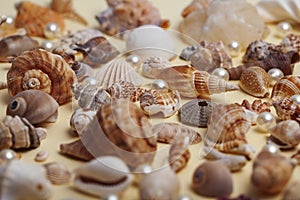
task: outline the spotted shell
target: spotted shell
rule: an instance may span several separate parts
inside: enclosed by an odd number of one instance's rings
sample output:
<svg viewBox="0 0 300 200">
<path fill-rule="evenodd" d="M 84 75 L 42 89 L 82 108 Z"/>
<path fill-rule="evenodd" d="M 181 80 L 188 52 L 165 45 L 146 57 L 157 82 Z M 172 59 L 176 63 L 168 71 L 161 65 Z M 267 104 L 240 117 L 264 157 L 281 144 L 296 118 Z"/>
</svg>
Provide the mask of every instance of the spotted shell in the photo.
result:
<svg viewBox="0 0 300 200">
<path fill-rule="evenodd" d="M 69 143 L 64 144 L 60 144 L 60 153 L 67 156 L 81 160 L 88 161 L 94 159 L 94 157 L 86 148 L 80 139 L 78 139 L 74 141 Z"/>
<path fill-rule="evenodd" d="M 265 97 L 269 96 L 269 92 L 268 88 L 270 83 L 270 79 L 268 73 L 264 70 L 262 68 L 253 66 L 246 69 L 240 76 L 240 80 L 239 85 L 242 90 L 251 95 L 257 97 Z"/>
<path fill-rule="evenodd" d="M 43 164 L 43 166 L 46 170 L 46 174 L 49 181 L 53 184 L 57 185 L 61 185 L 70 183 L 72 178 L 72 174 L 70 170 L 63 164 L 58 162 L 51 162 L 49 163 Z"/>
<path fill-rule="evenodd" d="M 153 125 L 153 132 L 157 134 L 157 140 L 160 142 L 167 143 L 169 144 L 178 137 L 189 137 L 191 145 L 192 144 L 197 144 L 201 142 L 202 140 L 202 138 L 199 132 L 198 132 L 193 129 L 187 127 L 178 123 L 170 122 L 163 122 L 161 123 L 160 123 Z"/>
<path fill-rule="evenodd" d="M 224 152 L 231 153 L 235 153 L 240 154 L 246 156 L 247 159 L 251 159 L 254 149 L 247 142 L 246 138 L 246 134 L 251 127 L 251 123 L 249 115 L 243 107 L 237 104 L 230 104 L 224 105 L 220 104 L 215 106 L 212 112 L 209 120 L 208 127 L 204 141 L 209 147 L 212 147 Z"/>
<path fill-rule="evenodd" d="M 27 51 L 13 60 L 11 67 L 8 72 L 7 75 L 8 90 L 10 95 L 13 96 L 20 92 L 24 90 L 35 89 L 41 90 L 51 95 L 59 104 L 63 104 L 72 101 L 72 91 L 71 87 L 76 81 L 76 76 L 72 69 L 69 66 L 63 59 L 63 58 L 57 55 L 41 49 L 34 49 L 36 50 Z"/>
<path fill-rule="evenodd" d="M 269 102 L 262 102 L 262 100 L 261 99 L 257 99 L 255 100 L 251 103 L 246 99 L 244 99 L 242 103 L 240 104 L 248 110 L 252 111 L 258 114 L 264 112 L 271 112 L 270 106 L 271 108 L 271 103 Z"/>
<path fill-rule="evenodd" d="M 53 193 L 53 189 L 51 183 L 47 180 L 46 175 L 45 169 L 41 166 L 36 164 L 29 164 L 21 160 L 16 159 L 1 165 L 0 166 L 0 199 L 12 199 L 33 200 L 31 199 L 40 200 L 46 200 L 51 199 Z"/>
<path fill-rule="evenodd" d="M 42 140 L 46 138 L 47 131 L 43 128 L 36 128 L 31 124 L 24 118 L 20 118 L 19 116 L 12 117 L 8 115 L 4 118 L 4 122 L 0 122 L 0 128 L 1 132 L 0 141 L 0 149 L 4 149 L 8 148 L 15 149 L 33 149 L 39 147 Z"/>
<path fill-rule="evenodd" d="M 145 77 L 150 78 L 151 78 L 155 79 L 158 75 L 162 69 L 166 68 L 171 66 L 171 64 L 168 60 L 161 57 L 155 56 L 151 56 L 145 60 L 142 66 L 142 73 Z"/>
<path fill-rule="evenodd" d="M 200 127 L 207 127 L 208 120 L 212 111 L 214 105 L 215 105 L 212 101 L 208 100 L 196 99 L 198 100 L 193 100 L 189 101 L 182 106 L 179 110 L 179 115 L 180 121 L 184 124 Z"/>
<path fill-rule="evenodd" d="M 271 98 L 273 102 L 279 101 L 285 99 L 283 98 L 288 98 L 296 94 L 300 94 L 300 80 L 298 76 L 288 75 L 290 76 L 285 76 L 276 82 L 276 83 L 273 87 L 271 95 Z"/>
<path fill-rule="evenodd" d="M 181 12 L 181 16 L 185 18 L 186 17 L 191 13 L 195 11 L 200 11 L 206 9 L 208 6 L 212 1 L 213 0 L 193 0 L 189 5 L 185 7 L 183 11 Z"/>
<path fill-rule="evenodd" d="M 32 36 L 37 36 L 41 37 L 45 36 L 44 31 L 45 27 L 48 23 L 53 22 L 57 24 L 61 31 L 63 31 L 65 27 L 64 21 L 62 16 L 48 8 L 40 6 L 29 1 L 24 1 L 17 4 L 16 3 L 17 15 L 15 21 L 15 26 L 18 28 L 24 28 L 26 31 L 27 35 Z"/>
<path fill-rule="evenodd" d="M 251 177 L 251 180 L 254 186 L 263 193 L 266 194 L 272 195 L 280 193 L 284 188 L 288 182 L 292 174 L 294 168 L 296 164 L 291 160 L 287 158 L 280 154 L 279 150 L 276 150 L 275 146 L 266 145 L 262 150 L 257 156 L 253 164 L 253 169 Z"/>
<path fill-rule="evenodd" d="M 273 105 L 279 118 L 283 120 L 291 120 L 289 119 L 295 120 L 298 122 L 300 122 L 300 107 L 293 101 L 288 98 L 285 98 L 280 101 L 274 102 Z"/>
<path fill-rule="evenodd" d="M 72 129 L 78 133 L 78 135 L 82 134 L 83 130 L 87 125 L 89 123 L 92 121 L 93 117 L 95 117 L 96 113 L 96 111 L 88 109 L 80 108 L 79 108 L 75 110 L 71 117 L 70 121 L 70 125 Z"/>
<path fill-rule="evenodd" d="M 133 176 L 130 172 L 125 162 L 118 157 L 108 156 L 101 156 L 103 157 L 98 157 L 83 165 L 79 167 L 74 170 L 75 176 L 73 183 L 74 187 L 78 189 L 83 192 L 96 196 L 100 197 L 105 198 L 109 195 L 114 194 L 119 195 L 129 186 L 130 186 L 133 180 Z"/>
<path fill-rule="evenodd" d="M 198 166 L 195 170 L 193 174 L 192 184 L 192 188 L 197 194 L 206 196 L 211 197 L 228 197 L 233 191 L 233 183 L 232 176 L 229 170 L 225 165 L 220 162 L 214 161 L 203 162 L 199 167 Z"/>
<path fill-rule="evenodd" d="M 57 118 L 58 114 L 58 104 L 53 97 L 46 93 L 40 90 L 25 90 L 17 94 L 12 98 L 10 100 L 7 107 L 6 114 L 13 116 L 17 115 L 21 117 L 25 117 L 31 124 L 38 124 L 48 122 L 55 122 Z"/>
</svg>

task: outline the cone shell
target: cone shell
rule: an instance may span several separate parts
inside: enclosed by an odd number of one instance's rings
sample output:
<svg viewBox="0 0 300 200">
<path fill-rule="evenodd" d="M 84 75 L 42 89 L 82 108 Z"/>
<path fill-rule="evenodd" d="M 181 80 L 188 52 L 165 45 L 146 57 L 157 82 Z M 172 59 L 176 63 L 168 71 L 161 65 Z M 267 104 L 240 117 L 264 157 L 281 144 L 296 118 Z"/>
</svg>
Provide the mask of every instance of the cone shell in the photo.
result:
<svg viewBox="0 0 300 200">
<path fill-rule="evenodd" d="M 269 96 L 269 92 L 268 88 L 270 83 L 270 79 L 268 74 L 266 71 L 259 67 L 250 67 L 241 74 L 240 79 L 240 87 L 247 93 L 253 96 L 258 97 L 265 97 Z"/>
<path fill-rule="evenodd" d="M 290 76 L 285 76 L 279 80 L 277 81 L 272 90 L 271 98 L 273 102 L 279 101 L 285 99 L 283 98 L 288 98 L 296 94 L 300 94 L 300 80 L 298 76 L 288 75 Z"/>
<path fill-rule="evenodd" d="M 70 157 L 82 160 L 87 161 L 94 159 L 94 157 L 86 148 L 80 139 L 78 139 L 74 141 L 69 143 L 64 144 L 60 144 L 60 153 Z"/>
<path fill-rule="evenodd" d="M 46 93 L 40 90 L 26 90 L 19 93 L 12 98 L 9 102 L 7 107 L 6 114 L 13 116 L 17 115 L 21 117 L 25 117 L 31 124 L 38 124 L 48 122 L 55 122 L 57 118 L 58 114 L 58 104 L 53 97 Z"/>
<path fill-rule="evenodd" d="M 300 117 L 300 107 L 293 101 L 287 98 L 285 98 L 280 101 L 276 102 L 273 103 L 273 105 L 279 118 L 283 120 L 291 120 L 289 119 L 295 120 L 298 122 L 300 122 L 299 115 Z"/>
<path fill-rule="evenodd" d="M 50 162 L 52 163 L 47 163 L 42 166 L 46 169 L 46 174 L 48 179 L 52 184 L 59 185 L 67 184 L 71 182 L 72 174 L 70 170 L 64 165 L 62 163 L 54 162 Z"/>
<path fill-rule="evenodd" d="M 40 6 L 29 1 L 25 1 L 18 3 L 16 6 L 17 11 L 17 15 L 15 21 L 15 26 L 18 28 L 24 28 L 26 31 L 27 35 L 32 36 L 36 36 L 43 37 L 44 35 L 44 31 L 45 27 L 48 23 L 53 22 L 57 24 L 61 31 L 63 31 L 65 27 L 64 21 L 62 16 L 48 8 Z"/>
</svg>

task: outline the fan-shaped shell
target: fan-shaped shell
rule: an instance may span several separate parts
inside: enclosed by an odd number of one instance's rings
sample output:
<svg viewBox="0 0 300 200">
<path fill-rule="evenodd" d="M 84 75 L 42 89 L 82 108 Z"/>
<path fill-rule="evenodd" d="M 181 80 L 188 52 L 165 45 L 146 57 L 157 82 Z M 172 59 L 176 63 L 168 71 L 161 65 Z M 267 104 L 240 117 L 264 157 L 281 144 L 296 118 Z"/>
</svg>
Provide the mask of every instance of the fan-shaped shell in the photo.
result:
<svg viewBox="0 0 300 200">
<path fill-rule="evenodd" d="M 63 164 L 58 162 L 51 162 L 43 165 L 43 166 L 46 170 L 46 174 L 49 181 L 53 184 L 58 185 L 67 184 L 71 182 L 72 174 L 70 170 Z"/>
<path fill-rule="evenodd" d="M 21 55 L 14 59 L 10 68 L 7 74 L 8 90 L 10 95 L 13 96 L 20 92 L 24 90 L 32 89 L 36 89 L 44 91 L 52 96 L 59 104 L 63 104 L 68 102 L 72 100 L 72 91 L 71 87 L 76 81 L 76 76 L 74 72 L 64 60 L 63 58 L 57 55 L 41 49 L 37 49 L 25 52 Z"/>
<path fill-rule="evenodd" d="M 53 22 L 57 24 L 61 31 L 63 31 L 65 26 L 62 16 L 48 8 L 40 6 L 29 1 L 25 1 L 18 3 L 16 6 L 17 11 L 17 15 L 15 21 L 15 26 L 18 28 L 24 28 L 26 31 L 27 35 L 32 36 L 44 36 L 44 31 L 45 27 L 48 23 Z"/>
<path fill-rule="evenodd" d="M 109 88 L 112 84 L 121 80 L 133 83 L 136 87 L 142 84 L 142 78 L 129 63 L 122 59 L 117 59 L 107 64 L 100 69 L 97 73 L 96 77 L 99 82 L 98 84 L 102 86 L 105 89 Z"/>
<path fill-rule="evenodd" d="M 46 93 L 42 91 L 38 90 L 25 90 L 15 95 L 9 102 L 7 107 L 6 114 L 13 116 L 17 115 L 21 117 L 25 117 L 31 124 L 38 124 L 48 122 L 55 122 L 57 118 L 58 114 L 58 104 L 53 97 Z"/>
<path fill-rule="evenodd" d="M 282 100 L 286 97 L 287 98 L 288 98 L 296 94 L 300 94 L 300 80 L 298 76 L 289 75 L 287 76 L 286 76 L 277 81 L 272 90 L 271 97 L 271 98 L 274 102 Z"/>
<path fill-rule="evenodd" d="M 179 110 L 179 115 L 180 121 L 184 124 L 191 125 L 199 127 L 207 127 L 208 120 L 212 111 L 213 107 L 215 104 L 209 100 L 206 100 L 199 99 L 195 100 L 192 100 L 184 104 Z"/>
<path fill-rule="evenodd" d="M 86 148 L 80 139 L 78 139 L 74 141 L 69 143 L 64 144 L 60 144 L 60 153 L 74 158 L 82 160 L 87 161 L 94 159 L 94 157 Z"/>
</svg>

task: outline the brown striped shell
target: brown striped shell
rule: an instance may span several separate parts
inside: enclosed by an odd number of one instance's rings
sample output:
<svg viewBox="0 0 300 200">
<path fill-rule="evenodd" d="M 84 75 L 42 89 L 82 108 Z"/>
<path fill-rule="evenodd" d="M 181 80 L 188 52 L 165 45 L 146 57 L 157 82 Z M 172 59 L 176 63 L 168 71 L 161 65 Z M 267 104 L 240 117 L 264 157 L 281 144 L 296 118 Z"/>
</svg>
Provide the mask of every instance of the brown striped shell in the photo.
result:
<svg viewBox="0 0 300 200">
<path fill-rule="evenodd" d="M 255 100 L 251 103 L 246 99 L 244 99 L 242 103 L 240 104 L 248 110 L 252 111 L 258 114 L 264 112 L 271 112 L 270 106 L 271 108 L 271 103 L 267 102 L 262 102 L 262 100 L 261 99 L 257 99 Z"/>
<path fill-rule="evenodd" d="M 271 95 L 271 100 L 274 102 L 283 100 L 285 98 L 289 98 L 294 95 L 296 94 L 300 94 L 300 79 L 298 76 L 288 75 L 290 76 L 285 76 L 276 82 L 276 83 L 273 87 Z"/>
<path fill-rule="evenodd" d="M 34 49 L 36 50 L 27 51 L 13 60 L 11 67 L 8 72 L 7 75 L 8 90 L 10 95 L 13 96 L 20 92 L 24 90 L 35 89 L 41 90 L 51 95 L 59 104 L 63 104 L 72 101 L 72 91 L 71 86 L 76 82 L 77 82 L 75 73 L 65 61 L 62 57 L 44 50 L 40 49 Z"/>
<path fill-rule="evenodd" d="M 94 159 L 94 157 L 86 148 L 80 139 L 78 139 L 74 141 L 69 143 L 61 144 L 60 145 L 60 153 L 67 156 L 81 160 L 88 161 Z"/>
<path fill-rule="evenodd" d="M 181 16 L 185 18 L 186 17 L 191 13 L 196 11 L 200 11 L 206 9 L 212 1 L 213 0 L 193 0 L 189 5 L 185 7 L 183 11 L 181 12 Z"/>
<path fill-rule="evenodd" d="M 63 164 L 58 162 L 51 162 L 49 163 L 43 164 L 43 166 L 46 170 L 46 174 L 48 179 L 52 184 L 57 185 L 61 185 L 70 183 L 72 178 L 72 174 L 70 170 Z"/>
<path fill-rule="evenodd" d="M 27 35 L 32 36 L 38 36 L 42 37 L 46 35 L 44 35 L 44 31 L 45 27 L 48 23 L 53 22 L 57 24 L 61 31 L 63 31 L 65 27 L 64 21 L 62 16 L 48 8 L 40 6 L 29 1 L 23 1 L 17 4 L 16 3 L 17 15 L 15 21 L 15 26 L 18 28 L 24 28 L 26 31 Z"/>
<path fill-rule="evenodd" d="M 288 98 L 285 98 L 280 101 L 274 102 L 273 105 L 279 118 L 283 120 L 295 120 L 298 122 L 300 122 L 300 109 L 299 105 L 292 100 Z"/>
</svg>

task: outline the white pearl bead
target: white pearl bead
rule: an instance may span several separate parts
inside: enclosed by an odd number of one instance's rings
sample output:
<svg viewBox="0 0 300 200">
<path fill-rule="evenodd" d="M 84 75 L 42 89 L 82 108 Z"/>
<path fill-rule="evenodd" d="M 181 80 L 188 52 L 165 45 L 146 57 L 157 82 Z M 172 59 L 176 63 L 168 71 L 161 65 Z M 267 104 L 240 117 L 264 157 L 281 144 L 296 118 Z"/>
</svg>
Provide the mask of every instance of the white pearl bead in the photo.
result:
<svg viewBox="0 0 300 200">
<path fill-rule="evenodd" d="M 273 154 L 275 154 L 279 152 L 279 151 L 278 147 L 273 144 L 268 144 L 264 146 L 263 149 L 264 150 L 265 150 Z"/>
<path fill-rule="evenodd" d="M 257 117 L 257 125 L 259 129 L 263 132 L 267 132 L 268 130 L 269 129 L 275 126 L 276 124 L 276 120 L 272 113 L 268 112 L 264 112 L 260 113 Z"/>
<path fill-rule="evenodd" d="M 131 54 L 133 55 L 129 55 L 126 59 L 126 61 L 132 64 L 133 65 L 139 65 L 141 63 L 140 59 L 137 55 Z"/>
<path fill-rule="evenodd" d="M 280 37 L 284 37 L 289 33 L 292 31 L 292 26 L 287 22 L 281 22 L 277 24 L 276 32 L 276 36 Z"/>
<path fill-rule="evenodd" d="M 46 38 L 52 39 L 58 37 L 59 33 L 60 33 L 60 29 L 58 25 L 55 23 L 51 22 L 47 24 L 44 28 L 44 34 Z"/>
<path fill-rule="evenodd" d="M 17 153 L 14 151 L 10 149 L 4 149 L 0 151 L 0 160 L 5 161 L 9 161 L 15 159 L 17 159 L 19 157 Z"/>
<path fill-rule="evenodd" d="M 292 96 L 288 99 L 291 99 L 293 101 L 298 105 L 300 105 L 300 95 L 298 94 L 296 94 Z"/>
<path fill-rule="evenodd" d="M 268 71 L 268 72 L 271 82 L 270 80 L 270 85 L 272 86 L 280 79 L 284 76 L 283 72 L 279 69 L 277 68 L 273 68 Z"/>
<path fill-rule="evenodd" d="M 45 40 L 47 41 L 43 41 L 41 46 L 43 46 L 41 47 L 48 51 L 51 51 L 53 48 L 53 43 L 51 41 Z"/>
<path fill-rule="evenodd" d="M 178 200 L 191 200 L 191 198 L 187 195 L 183 195 L 179 196 Z"/>
<path fill-rule="evenodd" d="M 231 56 L 236 57 L 241 53 L 241 48 L 240 44 L 236 41 L 234 41 L 230 42 L 228 45 L 227 43 L 227 47 Z"/>
<path fill-rule="evenodd" d="M 103 199 L 106 200 L 118 200 L 119 199 L 117 195 L 112 194 L 112 195 L 107 196 Z"/>
<path fill-rule="evenodd" d="M 230 80 L 229 79 L 229 75 L 226 69 L 222 68 L 215 68 L 217 69 L 213 70 L 212 75 L 218 76 L 219 77 L 225 80 L 226 81 Z"/>
<path fill-rule="evenodd" d="M 157 90 L 164 90 L 168 89 L 168 85 L 164 80 L 160 79 L 156 79 L 156 81 L 155 79 L 151 85 L 151 88 Z"/>
</svg>

